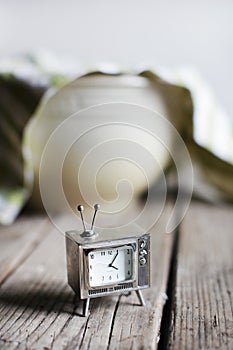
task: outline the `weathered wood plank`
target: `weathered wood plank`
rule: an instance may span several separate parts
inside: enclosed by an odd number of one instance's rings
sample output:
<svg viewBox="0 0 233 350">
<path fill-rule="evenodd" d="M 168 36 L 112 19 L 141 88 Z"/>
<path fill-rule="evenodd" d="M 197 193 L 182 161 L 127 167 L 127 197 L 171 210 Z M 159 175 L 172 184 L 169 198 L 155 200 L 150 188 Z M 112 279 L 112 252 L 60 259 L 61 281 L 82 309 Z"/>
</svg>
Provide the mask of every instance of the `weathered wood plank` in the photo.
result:
<svg viewBox="0 0 233 350">
<path fill-rule="evenodd" d="M 43 216 L 35 215 L 37 216 L 31 216 L 30 218 L 26 216 L 22 216 L 12 225 L 8 227 L 1 226 L 0 229 L 0 284 L 25 260 L 41 241 L 43 237 L 46 232 L 46 225 L 48 225 L 48 220 Z"/>
<path fill-rule="evenodd" d="M 233 212 L 232 208 L 215 208 L 212 206 L 197 204 L 193 204 L 190 209 L 181 226 L 177 262 L 176 288 L 174 294 L 171 331 L 169 342 L 170 348 L 175 349 L 233 349 L 233 302 L 232 298 L 233 288 Z"/>
<path fill-rule="evenodd" d="M 72 290 L 67 286 L 66 276 L 64 238 L 51 226 L 50 233 L 24 262 L 2 285 L 0 291 L 0 302 L 2 306 L 0 318 L 0 345 L 1 349 L 67 349 L 139 349 L 156 349 L 163 306 L 166 299 L 165 295 L 171 249 L 173 237 L 163 233 L 166 222 L 166 214 L 152 232 L 153 270 L 152 287 L 144 292 L 147 305 L 143 307 L 139 306 L 135 293 L 117 295 L 110 297 L 97 298 L 91 300 L 89 317 L 85 318 L 80 316 L 81 307 L 78 303 Z"/>
</svg>

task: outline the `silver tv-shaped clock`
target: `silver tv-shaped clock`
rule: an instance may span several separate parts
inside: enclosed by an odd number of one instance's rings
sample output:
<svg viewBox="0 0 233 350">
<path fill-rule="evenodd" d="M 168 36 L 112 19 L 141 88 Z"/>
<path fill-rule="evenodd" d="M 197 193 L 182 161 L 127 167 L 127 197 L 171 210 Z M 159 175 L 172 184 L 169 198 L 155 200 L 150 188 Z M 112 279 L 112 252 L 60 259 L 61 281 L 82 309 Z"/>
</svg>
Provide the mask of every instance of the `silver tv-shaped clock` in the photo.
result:
<svg viewBox="0 0 233 350">
<path fill-rule="evenodd" d="M 90 230 L 78 231 L 74 230 L 66 232 L 66 245 L 67 261 L 68 283 L 77 294 L 80 300 L 84 300 L 84 315 L 87 315 L 90 298 L 105 296 L 116 293 L 135 290 L 142 305 L 145 305 L 141 290 L 150 286 L 150 234 L 141 232 L 140 228 L 136 225 L 129 225 L 119 229 L 116 228 L 102 229 L 97 232 Z"/>
</svg>

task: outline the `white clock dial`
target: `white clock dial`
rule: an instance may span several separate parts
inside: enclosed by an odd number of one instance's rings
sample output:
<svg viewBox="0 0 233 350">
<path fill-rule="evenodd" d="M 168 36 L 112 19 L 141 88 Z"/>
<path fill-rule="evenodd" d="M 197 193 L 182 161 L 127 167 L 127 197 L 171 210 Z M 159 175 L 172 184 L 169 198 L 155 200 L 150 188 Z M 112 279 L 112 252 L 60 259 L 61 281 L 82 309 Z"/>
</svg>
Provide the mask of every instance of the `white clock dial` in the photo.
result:
<svg viewBox="0 0 233 350">
<path fill-rule="evenodd" d="M 123 247 L 103 249 L 94 250 L 88 253 L 89 283 L 90 287 L 95 287 L 99 286 L 119 283 L 124 281 L 128 281 L 133 279 L 133 250 L 132 246 L 125 246 Z"/>
</svg>

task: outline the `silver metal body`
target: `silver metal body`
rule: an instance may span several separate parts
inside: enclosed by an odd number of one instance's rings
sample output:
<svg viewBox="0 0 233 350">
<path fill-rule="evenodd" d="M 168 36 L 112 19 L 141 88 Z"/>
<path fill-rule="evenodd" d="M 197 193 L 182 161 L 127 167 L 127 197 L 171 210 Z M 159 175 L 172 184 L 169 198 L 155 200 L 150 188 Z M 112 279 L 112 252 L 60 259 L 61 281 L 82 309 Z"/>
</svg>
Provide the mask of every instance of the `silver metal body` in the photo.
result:
<svg viewBox="0 0 233 350">
<path fill-rule="evenodd" d="M 134 225 L 119 229 L 113 228 L 100 230 L 93 235 L 86 235 L 79 231 L 70 231 L 66 232 L 67 271 L 68 273 L 68 283 L 77 294 L 80 300 L 86 300 L 84 308 L 84 315 L 87 315 L 89 302 L 89 299 L 116 293 L 135 290 L 142 305 L 145 304 L 140 290 L 150 286 L 150 235 L 147 233 L 142 235 L 140 228 Z M 131 280 L 116 283 L 91 287 L 89 283 L 89 273 L 87 261 L 88 252 L 98 249 L 119 248 L 126 247 L 131 246 L 133 250 L 133 276 Z"/>
</svg>

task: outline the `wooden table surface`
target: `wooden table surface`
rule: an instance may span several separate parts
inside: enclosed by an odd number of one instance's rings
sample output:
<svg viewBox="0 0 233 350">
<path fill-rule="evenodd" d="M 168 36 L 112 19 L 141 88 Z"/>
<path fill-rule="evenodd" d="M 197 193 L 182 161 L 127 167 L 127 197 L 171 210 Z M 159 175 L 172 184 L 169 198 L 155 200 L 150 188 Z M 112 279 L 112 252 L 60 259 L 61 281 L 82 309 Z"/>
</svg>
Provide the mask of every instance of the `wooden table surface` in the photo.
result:
<svg viewBox="0 0 233 350">
<path fill-rule="evenodd" d="M 168 208 L 151 231 L 152 239 L 152 287 L 144 292 L 146 307 L 139 306 L 135 292 L 106 297 L 91 299 L 90 312 L 86 318 L 80 315 L 81 308 L 73 292 L 67 284 L 66 274 L 64 238 L 44 215 L 21 215 L 11 227 L 1 227 L 0 232 L 0 349 L 44 349 L 122 349 L 233 349 L 233 211 L 231 206 L 218 207 L 193 201 L 183 221 L 173 234 L 164 234 Z"/>
</svg>

